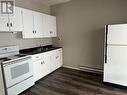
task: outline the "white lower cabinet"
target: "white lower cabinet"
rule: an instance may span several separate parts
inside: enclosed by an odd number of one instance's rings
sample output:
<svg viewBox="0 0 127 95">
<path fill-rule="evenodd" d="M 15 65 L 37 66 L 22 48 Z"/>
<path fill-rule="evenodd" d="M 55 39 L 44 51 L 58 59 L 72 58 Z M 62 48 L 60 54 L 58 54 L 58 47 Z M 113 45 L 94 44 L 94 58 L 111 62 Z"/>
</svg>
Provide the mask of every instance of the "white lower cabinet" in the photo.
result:
<svg viewBox="0 0 127 95">
<path fill-rule="evenodd" d="M 42 68 L 41 61 L 43 60 L 38 60 L 40 61 L 35 61 L 33 65 L 34 67 L 34 81 L 36 81 L 40 79 L 41 79 L 42 75 Z"/>
<path fill-rule="evenodd" d="M 34 80 L 37 81 L 42 78 L 49 74 L 50 73 L 54 71 L 63 65 L 62 56 L 62 48 L 55 50 L 39 54 L 33 55 L 32 57 L 34 69 Z"/>
<path fill-rule="evenodd" d="M 38 59 L 39 58 L 42 58 L 38 60 L 33 62 L 34 63 L 33 67 L 34 65 L 34 80 L 36 81 L 40 79 L 50 73 L 50 57 L 46 56 L 44 55 L 46 54 L 41 54 L 35 57 Z M 41 56 L 42 57 L 40 57 L 40 56 Z"/>
<path fill-rule="evenodd" d="M 51 69 L 50 67 L 51 72 L 57 69 L 62 66 L 63 62 L 62 61 L 62 49 L 56 49 L 58 50 L 51 51 L 51 65 L 50 63 L 51 67 Z"/>
<path fill-rule="evenodd" d="M 57 63 L 57 68 L 61 67 L 63 65 L 63 61 L 62 52 L 62 48 L 58 50 L 57 51 L 56 61 Z"/>
</svg>

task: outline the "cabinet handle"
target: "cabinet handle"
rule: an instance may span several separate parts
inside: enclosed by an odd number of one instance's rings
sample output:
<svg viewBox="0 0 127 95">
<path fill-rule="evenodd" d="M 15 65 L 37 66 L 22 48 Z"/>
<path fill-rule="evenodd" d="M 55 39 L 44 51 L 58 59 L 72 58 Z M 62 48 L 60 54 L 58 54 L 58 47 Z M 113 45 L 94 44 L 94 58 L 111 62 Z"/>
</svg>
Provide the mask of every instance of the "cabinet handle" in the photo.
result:
<svg viewBox="0 0 127 95">
<path fill-rule="evenodd" d="M 36 30 L 34 31 L 33 29 L 33 33 L 36 34 Z"/>
<path fill-rule="evenodd" d="M 7 27 L 9 27 L 9 23 L 7 23 Z"/>
<path fill-rule="evenodd" d="M 50 31 L 50 34 L 54 33 L 52 32 L 54 31 Z"/>
<path fill-rule="evenodd" d="M 12 27 L 12 23 L 10 23 L 11 28 Z"/>
<path fill-rule="evenodd" d="M 56 59 L 60 58 L 58 57 L 60 56 L 56 56 Z"/>
<path fill-rule="evenodd" d="M 41 64 L 45 64 L 44 60 L 42 63 L 41 61 Z"/>
</svg>

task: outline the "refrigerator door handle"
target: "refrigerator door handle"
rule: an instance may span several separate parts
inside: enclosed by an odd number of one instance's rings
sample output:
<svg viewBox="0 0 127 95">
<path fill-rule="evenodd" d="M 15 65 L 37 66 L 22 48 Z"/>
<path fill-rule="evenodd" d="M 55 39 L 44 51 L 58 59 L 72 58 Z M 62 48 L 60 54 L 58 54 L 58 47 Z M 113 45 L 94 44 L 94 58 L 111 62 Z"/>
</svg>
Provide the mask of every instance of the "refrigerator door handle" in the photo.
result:
<svg viewBox="0 0 127 95">
<path fill-rule="evenodd" d="M 106 30 L 105 39 L 105 63 L 107 63 L 107 41 L 108 29 L 108 25 L 106 25 L 106 29 L 105 32 Z"/>
</svg>

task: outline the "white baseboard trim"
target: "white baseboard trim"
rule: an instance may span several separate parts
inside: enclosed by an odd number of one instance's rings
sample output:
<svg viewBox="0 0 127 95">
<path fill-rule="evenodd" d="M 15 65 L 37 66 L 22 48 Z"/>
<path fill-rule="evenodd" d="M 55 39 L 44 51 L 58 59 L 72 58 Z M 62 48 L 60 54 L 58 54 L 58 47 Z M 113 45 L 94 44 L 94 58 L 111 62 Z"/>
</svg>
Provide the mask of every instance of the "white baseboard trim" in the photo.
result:
<svg viewBox="0 0 127 95">
<path fill-rule="evenodd" d="M 78 70 L 83 71 L 78 68 L 67 66 L 63 66 L 63 67 L 71 69 Z"/>
<path fill-rule="evenodd" d="M 84 66 L 82 67 L 77 68 L 68 66 L 63 66 L 63 67 L 72 69 L 82 71 L 90 72 L 99 74 L 103 74 L 103 70 L 99 69 L 92 68 L 88 67 L 90 68 Z"/>
</svg>

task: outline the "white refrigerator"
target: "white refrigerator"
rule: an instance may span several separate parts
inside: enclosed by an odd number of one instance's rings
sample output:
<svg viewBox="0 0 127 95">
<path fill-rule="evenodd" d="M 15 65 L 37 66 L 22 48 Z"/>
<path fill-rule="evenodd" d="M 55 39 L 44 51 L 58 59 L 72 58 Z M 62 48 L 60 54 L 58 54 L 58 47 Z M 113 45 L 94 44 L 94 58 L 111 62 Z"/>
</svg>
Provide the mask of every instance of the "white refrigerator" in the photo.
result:
<svg viewBox="0 0 127 95">
<path fill-rule="evenodd" d="M 127 86 L 127 24 L 117 24 L 115 25 L 106 25 L 105 30 L 105 47 L 104 51 L 105 49 L 104 56 L 105 54 L 104 59 L 104 79 L 103 77 L 104 82 L 112 83 L 115 84 L 125 86 Z"/>
</svg>

